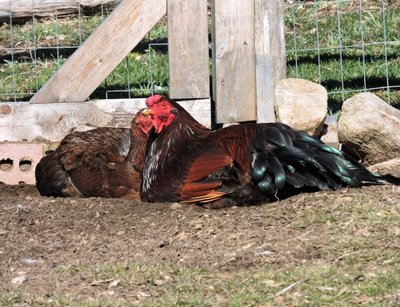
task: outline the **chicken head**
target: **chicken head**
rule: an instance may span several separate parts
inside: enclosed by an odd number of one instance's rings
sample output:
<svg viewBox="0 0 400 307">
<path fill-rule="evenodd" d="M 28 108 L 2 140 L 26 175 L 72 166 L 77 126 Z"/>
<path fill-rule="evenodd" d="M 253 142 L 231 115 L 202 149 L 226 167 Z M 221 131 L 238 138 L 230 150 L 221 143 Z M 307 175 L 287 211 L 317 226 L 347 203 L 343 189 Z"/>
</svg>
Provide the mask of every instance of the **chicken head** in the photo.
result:
<svg viewBox="0 0 400 307">
<path fill-rule="evenodd" d="M 137 128 L 135 127 L 139 127 L 142 132 L 148 136 L 149 136 L 154 126 L 153 123 L 153 119 L 151 115 L 146 113 L 145 111 L 146 109 L 145 108 L 140 110 L 139 111 L 134 118 L 131 123 L 131 130 L 134 135 L 136 131 L 137 133 Z"/>
<path fill-rule="evenodd" d="M 174 107 L 166 96 L 157 95 L 153 95 L 146 99 L 146 105 L 149 108 L 142 112 L 146 115 L 152 116 L 155 129 L 158 134 L 173 121 L 178 113 L 178 110 Z"/>
</svg>

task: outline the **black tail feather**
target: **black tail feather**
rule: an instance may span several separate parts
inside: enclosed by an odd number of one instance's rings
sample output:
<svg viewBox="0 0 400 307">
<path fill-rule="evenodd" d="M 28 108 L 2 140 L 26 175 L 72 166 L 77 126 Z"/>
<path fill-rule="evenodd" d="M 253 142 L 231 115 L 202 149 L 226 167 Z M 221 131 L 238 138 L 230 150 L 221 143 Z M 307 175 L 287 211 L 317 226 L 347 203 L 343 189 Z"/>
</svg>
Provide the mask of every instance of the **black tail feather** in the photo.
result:
<svg viewBox="0 0 400 307">
<path fill-rule="evenodd" d="M 261 191 L 265 193 L 270 193 L 276 189 L 280 190 L 285 186 L 284 190 L 289 186 L 296 189 L 307 187 L 317 188 L 321 190 L 336 190 L 345 186 L 356 187 L 360 187 L 364 184 L 381 184 L 390 183 L 396 185 L 400 185 L 400 179 L 391 175 L 386 175 L 382 176 L 371 172 L 360 163 L 340 150 L 323 143 L 323 142 L 304 133 L 292 130 L 284 125 L 275 124 L 265 129 L 259 130 L 252 145 L 253 163 L 253 178 L 257 183 Z M 293 139 L 288 140 L 289 136 Z"/>
<path fill-rule="evenodd" d="M 391 184 L 396 186 L 400 186 L 400 178 L 389 174 L 383 175 L 378 175 L 374 174 L 374 175 L 380 183 L 385 184 Z"/>
</svg>

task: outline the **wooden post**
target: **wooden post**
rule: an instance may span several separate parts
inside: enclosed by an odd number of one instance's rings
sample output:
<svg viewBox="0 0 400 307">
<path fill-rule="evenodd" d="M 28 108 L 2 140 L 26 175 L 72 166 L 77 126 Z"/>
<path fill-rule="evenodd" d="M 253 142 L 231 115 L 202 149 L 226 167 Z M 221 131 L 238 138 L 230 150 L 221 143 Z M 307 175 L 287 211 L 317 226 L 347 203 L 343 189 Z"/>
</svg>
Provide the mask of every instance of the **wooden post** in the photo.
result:
<svg viewBox="0 0 400 307">
<path fill-rule="evenodd" d="M 209 73 L 209 62 L 208 29 L 207 0 L 168 0 L 167 8 L 168 14 L 168 41 L 170 97 L 176 99 L 210 98 Z"/>
<path fill-rule="evenodd" d="M 86 100 L 89 96 L 112 71 L 129 53 L 143 38 L 152 28 L 166 13 L 166 0 L 123 0 L 113 11 L 112 13 L 84 43 L 81 47 L 72 54 L 64 64 L 52 77 L 30 100 L 31 103 L 56 102 L 81 101 Z"/>
<path fill-rule="evenodd" d="M 255 58 L 254 15 L 255 11 L 254 6 L 254 0 L 239 1 L 237 0 L 213 0 L 213 96 L 216 103 L 216 119 L 218 123 L 224 123 L 256 120 L 256 106 Z"/>
<path fill-rule="evenodd" d="M 275 122 L 274 104 L 275 98 L 275 86 L 278 81 L 286 77 L 286 61 L 285 48 L 284 25 L 284 0 L 255 0 L 255 39 L 257 94 L 257 122 Z"/>
</svg>

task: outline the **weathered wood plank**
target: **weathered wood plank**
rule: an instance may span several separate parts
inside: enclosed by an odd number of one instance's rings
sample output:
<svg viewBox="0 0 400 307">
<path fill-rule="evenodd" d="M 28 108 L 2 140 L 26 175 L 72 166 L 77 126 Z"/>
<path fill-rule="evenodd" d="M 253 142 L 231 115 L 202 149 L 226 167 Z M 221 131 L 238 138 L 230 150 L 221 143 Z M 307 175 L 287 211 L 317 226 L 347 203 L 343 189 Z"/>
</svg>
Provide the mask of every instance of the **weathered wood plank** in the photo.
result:
<svg viewBox="0 0 400 307">
<path fill-rule="evenodd" d="M 151 29 L 166 13 L 166 4 L 165 0 L 138 0 L 134 1 L 126 0 L 121 2 L 91 36 L 85 40 L 84 44 L 76 51 L 72 55 L 56 73 L 52 77 L 31 99 L 31 103 L 84 101 L 143 38 Z"/>
<path fill-rule="evenodd" d="M 54 16 L 63 16 L 76 13 L 80 10 L 84 10 L 98 6 L 102 4 L 111 8 L 117 4 L 122 0 L 34 0 L 36 1 L 28 0 L 0 0 L 0 20 L 3 22 L 10 22 L 10 13 L 13 19 L 13 20 L 31 18 L 34 16 L 36 18 Z"/>
<path fill-rule="evenodd" d="M 188 0 L 184 1 L 178 0 L 168 0 L 167 8 L 168 14 L 169 73 L 170 97 L 176 99 L 206 98 L 210 97 L 209 74 L 208 24 L 207 7 L 207 0 Z"/>
<path fill-rule="evenodd" d="M 127 99 L 121 100 L 113 99 L 111 100 L 96 100 L 84 102 L 68 103 L 59 103 L 31 104 L 27 102 L 5 103 L 0 103 L 0 142 L 9 141 L 42 141 L 59 142 L 66 134 L 72 130 L 86 130 L 104 126 L 113 127 L 129 127 L 132 117 L 137 111 L 145 106 L 145 99 Z M 200 100 L 187 100 L 178 102 L 188 111 L 201 123 L 207 127 L 211 127 L 211 106 L 210 99 L 202 99 Z"/>
<path fill-rule="evenodd" d="M 275 84 L 281 79 L 286 77 L 286 62 L 285 49 L 284 26 L 284 0 L 255 0 L 255 47 L 256 57 L 257 103 L 257 122 L 275 122 L 274 103 L 275 99 L 274 95 L 275 89 Z"/>
<path fill-rule="evenodd" d="M 213 62 L 214 98 L 216 102 L 216 119 L 218 123 L 236 122 L 254 120 L 256 119 L 256 99 L 254 30 L 254 0 L 249 0 L 245 1 L 235 0 L 218 1 L 214 0 L 213 3 Z"/>
<path fill-rule="evenodd" d="M 257 123 L 262 123 L 275 122 L 274 97 L 274 86 L 273 77 L 274 73 L 272 60 L 270 56 L 265 54 L 256 54 L 256 86 L 257 102 L 256 106 L 257 112 Z"/>
</svg>

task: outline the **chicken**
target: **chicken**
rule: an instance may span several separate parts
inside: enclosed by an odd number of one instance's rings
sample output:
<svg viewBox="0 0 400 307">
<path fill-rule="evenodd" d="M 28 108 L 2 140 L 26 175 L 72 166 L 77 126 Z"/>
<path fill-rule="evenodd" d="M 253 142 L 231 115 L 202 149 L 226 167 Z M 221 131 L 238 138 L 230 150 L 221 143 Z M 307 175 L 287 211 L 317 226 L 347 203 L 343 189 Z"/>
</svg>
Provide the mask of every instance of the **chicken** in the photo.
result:
<svg viewBox="0 0 400 307">
<path fill-rule="evenodd" d="M 176 102 L 164 96 L 157 95 L 149 97 L 146 101 L 148 108 L 145 113 L 153 116 L 154 126 L 158 136 L 149 148 L 144 167 L 141 191 L 141 200 L 153 202 L 178 202 L 190 204 L 201 204 L 214 208 L 236 205 L 255 204 L 274 201 L 300 192 L 320 190 L 337 190 L 344 186 L 359 187 L 364 183 L 382 184 L 387 181 L 380 175 L 371 173 L 359 163 L 339 150 L 325 144 L 321 141 L 281 123 L 255 124 L 250 123 L 231 126 L 215 131 L 211 131 L 200 124 Z"/>
<path fill-rule="evenodd" d="M 143 168 L 145 153 L 147 149 L 147 143 L 153 129 L 152 119 L 140 110 L 131 121 L 131 128 L 111 128 L 105 127 L 83 132 L 74 132 L 66 135 L 56 150 L 48 154 L 41 159 L 35 169 L 36 185 L 41 195 L 45 196 L 66 197 L 95 197 L 140 199 L 139 193 L 141 181 L 140 174 Z"/>
</svg>

